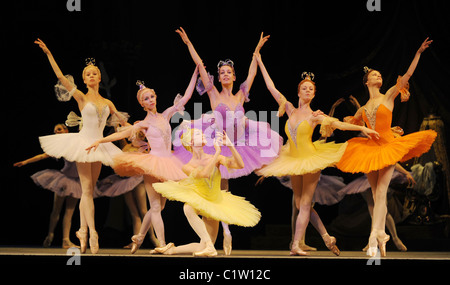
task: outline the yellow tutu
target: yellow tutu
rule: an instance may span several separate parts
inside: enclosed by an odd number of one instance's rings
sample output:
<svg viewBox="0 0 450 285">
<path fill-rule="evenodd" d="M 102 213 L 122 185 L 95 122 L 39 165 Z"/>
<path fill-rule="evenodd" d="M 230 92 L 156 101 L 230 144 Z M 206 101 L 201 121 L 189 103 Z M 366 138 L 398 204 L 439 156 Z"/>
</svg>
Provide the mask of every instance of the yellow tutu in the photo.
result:
<svg viewBox="0 0 450 285">
<path fill-rule="evenodd" d="M 257 208 L 256 208 L 243 197 L 233 195 L 220 189 L 221 176 L 219 169 L 215 168 L 213 173 L 210 178 L 195 178 L 191 176 L 178 182 L 172 181 L 168 181 L 161 183 L 154 183 L 153 186 L 156 191 L 170 200 L 174 200 L 186 203 L 198 211 L 200 215 L 219 221 L 231 224 L 247 227 L 255 226 L 259 222 L 261 215 Z"/>
<path fill-rule="evenodd" d="M 346 149 L 347 143 L 337 144 L 333 142 L 326 143 L 322 140 L 312 142 L 312 137 L 313 129 L 307 121 L 303 121 L 297 125 L 295 129 L 291 129 L 288 120 L 285 127 L 285 131 L 288 136 L 288 142 L 284 145 L 278 158 L 271 163 L 255 172 L 259 175 L 267 177 L 272 176 L 301 175 L 309 173 L 314 173 L 327 167 L 334 166 L 340 160 Z M 331 134 L 330 123 L 336 119 L 329 117 L 322 124 L 321 129 L 321 133 Z"/>
</svg>

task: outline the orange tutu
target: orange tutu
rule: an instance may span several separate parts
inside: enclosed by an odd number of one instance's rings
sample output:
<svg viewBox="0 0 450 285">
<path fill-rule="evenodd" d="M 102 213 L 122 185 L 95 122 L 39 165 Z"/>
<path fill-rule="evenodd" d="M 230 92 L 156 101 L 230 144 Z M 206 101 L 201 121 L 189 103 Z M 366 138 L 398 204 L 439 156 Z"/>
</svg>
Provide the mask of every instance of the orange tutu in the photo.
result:
<svg viewBox="0 0 450 285">
<path fill-rule="evenodd" d="M 358 172 L 367 173 L 385 168 L 387 166 L 406 161 L 414 157 L 420 156 L 428 151 L 433 143 L 437 135 L 435 131 L 431 130 L 421 131 L 413 133 L 400 137 L 395 137 L 391 129 L 392 112 L 383 105 L 380 105 L 376 111 L 376 122 L 373 118 L 371 122 L 375 125 L 375 129 L 380 135 L 379 140 L 358 137 L 350 139 L 345 152 L 337 166 L 341 171 L 354 173 Z M 367 125 L 371 125 L 364 110 L 363 118 Z"/>
<path fill-rule="evenodd" d="M 121 176 L 149 175 L 157 178 L 162 181 L 173 180 L 177 181 L 188 177 L 182 170 L 183 163 L 178 158 L 171 154 L 167 156 L 157 156 L 146 153 L 139 153 L 125 152 L 115 156 L 113 168 L 116 173 Z"/>
</svg>

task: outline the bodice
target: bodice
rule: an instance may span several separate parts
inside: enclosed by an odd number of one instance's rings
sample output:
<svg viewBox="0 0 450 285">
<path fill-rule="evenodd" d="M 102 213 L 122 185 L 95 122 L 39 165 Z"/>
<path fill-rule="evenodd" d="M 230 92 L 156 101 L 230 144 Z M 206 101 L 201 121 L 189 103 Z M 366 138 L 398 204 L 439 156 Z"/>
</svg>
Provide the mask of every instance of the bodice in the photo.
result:
<svg viewBox="0 0 450 285">
<path fill-rule="evenodd" d="M 110 113 L 108 105 L 104 105 L 99 108 L 93 102 L 88 102 L 81 111 L 83 126 L 81 130 L 80 129 L 80 134 L 86 135 L 90 138 L 94 139 L 98 139 L 103 137 L 103 131 L 106 124 L 106 121 Z"/>
<path fill-rule="evenodd" d="M 392 112 L 384 104 L 380 104 L 371 111 L 364 107 L 363 115 L 363 119 L 368 127 L 377 131 L 380 135 L 380 139 L 379 139 L 381 143 L 385 142 L 389 142 L 394 139 L 394 135 L 391 130 L 392 116 Z"/>
<path fill-rule="evenodd" d="M 219 103 L 215 109 L 214 112 L 215 120 L 217 127 L 222 128 L 226 130 L 232 126 L 235 126 L 244 119 L 245 115 L 245 111 L 243 106 L 239 105 L 233 110 L 227 105 L 223 103 Z"/>
<path fill-rule="evenodd" d="M 170 125 L 167 119 L 165 119 L 163 115 L 158 113 L 154 114 L 149 113 L 142 123 L 144 123 L 145 130 L 144 133 L 147 139 L 151 149 L 150 153 L 154 155 L 171 155 L 171 134 L 172 130 Z"/>
<path fill-rule="evenodd" d="M 298 123 L 293 129 L 288 120 L 285 127 L 285 131 L 288 136 L 289 143 L 290 147 L 290 152 L 296 155 L 304 153 L 309 153 L 317 151 L 312 142 L 312 135 L 314 130 L 310 125 L 307 120 L 302 120 L 304 121 Z"/>
<path fill-rule="evenodd" d="M 202 197 L 208 200 L 216 200 L 220 197 L 221 193 L 220 185 L 221 181 L 221 177 L 220 170 L 216 167 L 215 167 L 212 174 L 207 178 L 191 178 L 193 179 L 196 186 L 195 188 L 194 186 L 194 191 Z"/>
</svg>

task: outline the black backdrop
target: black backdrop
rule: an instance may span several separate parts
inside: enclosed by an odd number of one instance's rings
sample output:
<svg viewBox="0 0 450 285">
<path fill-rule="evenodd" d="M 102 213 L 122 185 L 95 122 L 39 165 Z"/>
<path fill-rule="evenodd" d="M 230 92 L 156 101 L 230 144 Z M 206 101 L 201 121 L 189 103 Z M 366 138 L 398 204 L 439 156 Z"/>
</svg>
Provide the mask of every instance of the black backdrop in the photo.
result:
<svg viewBox="0 0 450 285">
<path fill-rule="evenodd" d="M 394 84 L 398 75 L 406 71 L 417 49 L 427 36 L 435 41 L 423 55 L 411 81 L 411 99 L 406 104 L 398 101 L 394 110 L 393 124 L 403 127 L 406 133 L 417 131 L 424 116 L 433 111 L 441 116 L 447 126 L 450 122 L 449 105 L 446 82 L 450 76 L 448 51 L 450 47 L 448 1 L 393 1 L 381 0 L 381 12 L 369 12 L 366 7 L 367 1 L 169 1 L 93 1 L 81 0 L 81 12 L 68 12 L 65 1 L 18 1 L 2 10 L 2 45 L 6 75 L 1 89 L 5 106 L 3 148 L 4 154 L 2 180 L 2 230 L 0 244 L 40 244 L 45 236 L 52 202 L 52 193 L 38 188 L 31 182 L 30 175 L 41 169 L 62 167 L 60 162 L 49 160 L 17 169 L 12 168 L 12 163 L 42 152 L 37 137 L 52 133 L 54 123 L 63 122 L 71 110 L 79 112 L 75 101 L 61 103 L 56 100 L 53 89 L 56 80 L 46 57 L 33 42 L 38 36 L 47 44 L 64 73 L 73 74 L 80 89 L 84 89 L 81 74 L 85 58 L 92 57 L 103 63 L 110 80 L 115 79 L 117 83 L 110 89 L 111 99 L 118 109 L 129 113 L 132 121 L 141 119 L 146 115 L 136 100 L 136 80 L 141 79 L 158 94 L 158 104 L 160 111 L 169 106 L 177 93 L 183 93 L 195 68 L 186 47 L 174 30 L 180 26 L 184 27 L 210 72 L 215 74 L 215 66 L 219 60 L 229 58 L 234 61 L 237 74 L 235 89 L 245 80 L 253 52 L 262 31 L 272 36 L 261 51 L 265 64 L 277 87 L 287 98 L 296 104 L 296 90 L 302 71 L 313 71 L 316 76 L 317 94 L 311 107 L 327 112 L 334 101 L 342 97 L 355 96 L 362 104 L 369 98 L 362 85 L 363 69 L 365 65 L 380 70 L 384 78 L 383 92 Z M 260 186 L 254 187 L 257 178 L 254 174 L 230 182 L 231 192 L 245 196 L 261 210 L 263 217 L 259 226 L 254 229 L 235 229 L 244 236 L 259 234 L 265 224 L 288 224 L 290 220 L 290 192 L 270 178 Z M 259 72 L 250 93 L 250 102 L 245 104 L 246 110 L 271 111 L 278 109 Z M 193 234 L 184 240 L 177 227 L 189 230 L 178 203 L 172 202 L 164 217 L 166 221 L 167 241 L 174 240 L 178 243 L 193 240 Z M 109 199 L 97 199 L 96 204 L 99 229 L 108 221 L 107 212 L 111 208 Z M 207 96 L 200 97 L 196 92 L 185 109 L 192 113 L 194 102 L 202 102 L 204 112 L 210 109 Z M 354 112 L 350 104 L 345 103 L 338 108 L 336 115 L 339 119 Z M 323 219 L 328 222 L 336 214 L 323 209 Z M 109 168 L 103 167 L 102 177 L 112 172 Z M 284 127 L 286 116 L 280 120 L 280 130 Z M 75 214 L 73 228 L 78 226 Z M 342 140 L 349 137 L 338 133 Z M 102 95 L 107 96 L 106 90 L 101 90 Z"/>
</svg>

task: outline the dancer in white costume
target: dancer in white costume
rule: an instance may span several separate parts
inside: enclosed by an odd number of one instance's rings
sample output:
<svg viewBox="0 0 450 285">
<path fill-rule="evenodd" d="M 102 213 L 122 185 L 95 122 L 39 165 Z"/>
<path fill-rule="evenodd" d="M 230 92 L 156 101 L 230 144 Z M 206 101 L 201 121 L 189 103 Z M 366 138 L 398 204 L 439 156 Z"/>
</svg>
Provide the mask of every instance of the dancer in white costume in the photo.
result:
<svg viewBox="0 0 450 285">
<path fill-rule="evenodd" d="M 39 39 L 35 41 L 47 56 L 53 70 L 59 81 L 54 90 L 63 90 L 63 96 L 57 96 L 62 101 L 68 101 L 72 97 L 76 100 L 83 119 L 83 126 L 79 133 L 59 134 L 40 137 L 41 146 L 48 155 L 59 158 L 63 157 L 67 160 L 76 162 L 82 188 L 82 194 L 80 202 L 80 229 L 75 233 L 79 239 L 82 253 L 86 252 L 88 233 L 88 227 L 90 236 L 89 241 L 90 248 L 92 253 L 97 253 L 99 249 L 98 236 L 95 227 L 93 194 L 95 186 L 99 176 L 102 163 L 106 165 L 112 165 L 112 157 L 122 151 L 111 143 L 102 145 L 97 152 L 87 153 L 85 150 L 90 144 L 103 137 L 103 130 L 105 126 L 107 117 L 111 114 L 116 114 L 122 125 L 126 124 L 125 118 L 118 113 L 116 108 L 112 102 L 102 97 L 99 93 L 99 86 L 101 79 L 100 71 L 93 61 L 89 61 L 87 65 L 82 72 L 83 80 L 88 90 L 86 94 L 77 89 L 75 85 L 61 71 L 51 53 L 42 40 Z"/>
</svg>

